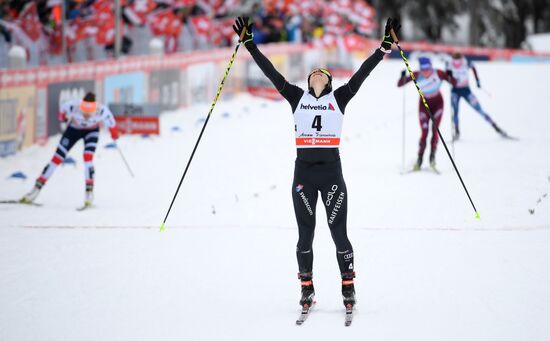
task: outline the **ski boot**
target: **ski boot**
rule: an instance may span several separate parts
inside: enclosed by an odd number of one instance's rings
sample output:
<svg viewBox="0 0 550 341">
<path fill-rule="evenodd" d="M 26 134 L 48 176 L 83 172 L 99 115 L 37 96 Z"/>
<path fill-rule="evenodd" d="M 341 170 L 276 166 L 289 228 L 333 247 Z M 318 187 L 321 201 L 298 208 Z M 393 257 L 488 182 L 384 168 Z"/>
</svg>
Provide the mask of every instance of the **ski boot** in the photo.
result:
<svg viewBox="0 0 550 341">
<path fill-rule="evenodd" d="M 460 132 L 458 127 L 453 125 L 453 131 L 452 138 L 452 142 L 458 141 L 460 137 Z"/>
<path fill-rule="evenodd" d="M 422 155 L 418 155 L 418 158 L 413 168 L 413 171 L 418 171 L 422 168 L 421 167 L 423 161 L 423 157 Z"/>
<path fill-rule="evenodd" d="M 509 138 L 509 135 L 499 127 L 494 122 L 491 124 L 492 126 L 498 134 L 499 134 L 504 138 Z"/>
<path fill-rule="evenodd" d="M 312 280 L 312 275 L 311 271 L 306 273 L 298 273 L 298 277 L 301 281 L 301 292 L 300 305 L 305 308 L 311 307 L 314 302 L 315 293 Z"/>
<path fill-rule="evenodd" d="M 93 195 L 93 185 L 86 185 L 85 199 L 84 203 L 84 207 L 91 207 L 92 205 L 94 196 Z"/>
<path fill-rule="evenodd" d="M 351 309 L 356 304 L 354 284 L 355 272 L 350 272 L 341 274 L 342 280 L 342 289 L 343 301 L 344 305 L 347 309 Z"/>
<path fill-rule="evenodd" d="M 436 166 L 435 157 L 435 153 L 432 152 L 429 157 L 429 161 L 430 165 L 431 168 L 435 168 Z"/>
<path fill-rule="evenodd" d="M 32 190 L 20 199 L 20 203 L 29 204 L 33 203 L 36 198 L 39 194 L 42 187 L 43 187 L 44 183 L 38 180 L 36 180 L 35 184 Z"/>
</svg>

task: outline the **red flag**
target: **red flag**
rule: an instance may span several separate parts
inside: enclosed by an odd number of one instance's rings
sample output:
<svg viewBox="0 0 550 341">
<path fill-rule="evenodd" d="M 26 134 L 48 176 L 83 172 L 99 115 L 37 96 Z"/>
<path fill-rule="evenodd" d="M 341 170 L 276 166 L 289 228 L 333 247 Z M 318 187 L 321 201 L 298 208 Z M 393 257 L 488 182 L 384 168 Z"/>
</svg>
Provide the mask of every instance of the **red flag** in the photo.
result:
<svg viewBox="0 0 550 341">
<path fill-rule="evenodd" d="M 91 21 L 89 26 L 94 26 L 86 32 L 91 36 L 95 36 L 97 44 L 104 45 L 113 44 L 115 39 L 115 19 L 113 2 L 106 0 L 96 0 L 92 6 L 94 12 L 92 15 Z M 124 25 L 120 25 L 122 32 Z M 92 28 L 98 28 L 95 30 Z"/>
<path fill-rule="evenodd" d="M 178 17 L 173 13 L 172 9 L 163 9 L 161 10 L 153 11 L 147 18 L 148 23 L 153 35 L 157 36 L 161 35 L 168 36 L 174 36 L 178 35 L 181 31 L 182 27 L 182 23 L 179 17 Z"/>
<path fill-rule="evenodd" d="M 135 0 L 132 4 L 124 8 L 124 13 L 129 20 L 135 25 L 141 25 L 145 23 L 148 14 L 156 8 L 156 3 L 152 0 Z"/>
<path fill-rule="evenodd" d="M 35 2 L 29 2 L 23 9 L 16 20 L 16 24 L 20 27 L 31 40 L 36 41 L 40 38 L 42 31 L 42 25 L 39 19 Z"/>
<path fill-rule="evenodd" d="M 212 30 L 213 26 L 212 22 L 208 16 L 202 15 L 204 16 L 198 16 L 192 17 L 190 18 L 192 27 L 197 34 L 200 35 L 208 36 L 208 35 Z"/>
</svg>

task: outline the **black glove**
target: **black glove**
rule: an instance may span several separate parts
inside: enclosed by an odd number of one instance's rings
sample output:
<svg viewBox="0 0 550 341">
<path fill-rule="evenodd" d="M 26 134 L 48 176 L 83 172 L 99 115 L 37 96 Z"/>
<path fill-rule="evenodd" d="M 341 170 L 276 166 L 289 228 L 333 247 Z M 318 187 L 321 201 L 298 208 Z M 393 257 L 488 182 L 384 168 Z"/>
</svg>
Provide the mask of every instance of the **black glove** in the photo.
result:
<svg viewBox="0 0 550 341">
<path fill-rule="evenodd" d="M 248 17 L 244 16 L 242 16 L 237 18 L 233 27 L 234 30 L 239 37 L 239 42 L 241 42 L 245 44 L 245 46 L 248 45 L 253 42 L 252 24 Z M 242 37 L 243 29 L 245 31 L 244 36 L 243 36 Z"/>
<path fill-rule="evenodd" d="M 393 30 L 396 35 L 399 31 L 401 27 L 399 19 L 396 18 L 392 19 L 391 17 L 387 19 L 383 39 L 381 46 L 384 50 L 389 51 L 391 50 L 391 47 L 394 42 L 390 32 L 393 28 Z"/>
<path fill-rule="evenodd" d="M 402 70 L 401 73 L 401 78 L 405 78 L 406 74 L 406 70 Z"/>
<path fill-rule="evenodd" d="M 452 79 L 453 77 L 453 72 L 451 70 L 447 70 L 446 73 L 449 79 Z"/>
</svg>

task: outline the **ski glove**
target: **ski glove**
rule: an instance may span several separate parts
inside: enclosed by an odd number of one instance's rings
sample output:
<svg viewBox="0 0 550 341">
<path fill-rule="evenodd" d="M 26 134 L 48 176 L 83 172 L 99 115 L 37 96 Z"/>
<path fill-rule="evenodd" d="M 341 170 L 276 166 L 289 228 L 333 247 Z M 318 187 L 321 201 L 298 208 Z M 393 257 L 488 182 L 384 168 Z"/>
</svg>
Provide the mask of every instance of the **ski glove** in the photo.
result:
<svg viewBox="0 0 550 341">
<path fill-rule="evenodd" d="M 398 33 L 401 27 L 399 19 L 390 17 L 387 20 L 384 33 L 383 40 L 381 44 L 381 50 L 384 52 L 388 53 L 391 51 L 391 47 L 394 42 L 390 32 L 393 29 L 396 35 Z"/>
<path fill-rule="evenodd" d="M 402 70 L 401 73 L 401 79 L 405 78 L 406 76 L 407 71 L 406 70 Z"/>
<path fill-rule="evenodd" d="M 65 112 L 64 111 L 60 111 L 59 113 L 58 111 L 58 119 L 60 123 L 60 127 L 61 131 L 65 131 L 67 128 L 69 120 Z"/>
<path fill-rule="evenodd" d="M 58 114 L 58 120 L 61 122 L 67 122 L 68 120 L 66 113 L 64 111 L 60 111 Z"/>
<path fill-rule="evenodd" d="M 111 137 L 113 140 L 117 140 L 119 138 L 119 134 L 118 130 L 116 126 L 109 128 L 109 130 Z"/>
<path fill-rule="evenodd" d="M 241 42 L 248 48 L 253 41 L 252 24 L 250 21 L 249 17 L 245 16 L 242 16 L 237 18 L 234 25 L 233 24 L 233 28 L 235 32 L 239 37 L 239 42 Z M 243 38 L 241 40 L 241 36 L 243 32 L 244 29 L 245 31 Z"/>
</svg>

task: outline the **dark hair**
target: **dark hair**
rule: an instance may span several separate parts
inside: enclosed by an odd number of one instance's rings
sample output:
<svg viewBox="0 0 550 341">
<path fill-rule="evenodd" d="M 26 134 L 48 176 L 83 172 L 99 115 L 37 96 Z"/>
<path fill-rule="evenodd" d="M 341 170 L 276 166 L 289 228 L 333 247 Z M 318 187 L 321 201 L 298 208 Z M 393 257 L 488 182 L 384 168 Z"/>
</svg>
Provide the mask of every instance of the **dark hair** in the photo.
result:
<svg viewBox="0 0 550 341">
<path fill-rule="evenodd" d="M 323 68 L 326 72 L 320 71 L 328 77 L 328 82 L 325 87 L 329 92 L 332 91 L 332 75 L 328 70 Z M 307 80 L 308 88 L 311 88 L 310 83 L 310 79 L 313 73 L 316 71 L 320 70 L 319 68 L 317 69 L 313 69 L 309 74 Z"/>
<path fill-rule="evenodd" d="M 463 57 L 462 53 L 458 52 L 454 52 L 456 53 L 453 53 L 452 57 L 455 59 L 459 59 Z"/>
<path fill-rule="evenodd" d="M 94 93 L 93 92 L 89 92 L 84 96 L 83 101 L 88 102 L 94 102 L 96 101 L 96 97 Z"/>
</svg>

